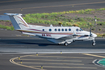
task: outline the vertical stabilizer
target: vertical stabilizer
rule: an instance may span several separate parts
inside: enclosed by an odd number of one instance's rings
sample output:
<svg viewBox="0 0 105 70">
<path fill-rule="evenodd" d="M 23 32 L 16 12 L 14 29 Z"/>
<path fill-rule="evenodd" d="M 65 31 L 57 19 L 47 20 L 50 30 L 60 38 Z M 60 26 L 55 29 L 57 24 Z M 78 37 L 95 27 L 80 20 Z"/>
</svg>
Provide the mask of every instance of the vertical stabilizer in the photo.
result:
<svg viewBox="0 0 105 70">
<path fill-rule="evenodd" d="M 23 14 L 10 13 L 6 13 L 4 14 L 8 15 L 13 25 L 15 30 L 25 29 L 29 27 L 27 23 L 25 21 L 21 16 Z"/>
</svg>

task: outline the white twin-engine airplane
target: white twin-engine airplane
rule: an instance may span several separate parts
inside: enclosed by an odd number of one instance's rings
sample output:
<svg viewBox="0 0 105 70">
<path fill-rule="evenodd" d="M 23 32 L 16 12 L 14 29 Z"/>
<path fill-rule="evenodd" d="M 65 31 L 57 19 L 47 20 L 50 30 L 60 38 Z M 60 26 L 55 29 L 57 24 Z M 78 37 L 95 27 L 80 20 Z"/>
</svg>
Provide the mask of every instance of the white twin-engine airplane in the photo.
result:
<svg viewBox="0 0 105 70">
<path fill-rule="evenodd" d="M 31 25 L 27 24 L 23 18 L 20 16 L 23 14 L 10 13 L 6 13 L 4 14 L 8 15 L 15 29 L 16 30 L 22 32 L 24 34 L 37 36 L 41 38 L 47 39 L 47 40 L 57 44 L 64 44 L 66 46 L 71 43 L 77 40 L 88 41 L 92 40 L 93 41 L 92 45 L 93 45 L 97 44 L 95 42 L 95 37 L 97 37 L 97 35 L 91 32 L 91 29 L 90 32 L 86 31 L 83 31 L 81 28 L 73 26 L 71 27 L 56 26 L 49 25 L 51 26 L 47 27 L 45 26 Z"/>
</svg>

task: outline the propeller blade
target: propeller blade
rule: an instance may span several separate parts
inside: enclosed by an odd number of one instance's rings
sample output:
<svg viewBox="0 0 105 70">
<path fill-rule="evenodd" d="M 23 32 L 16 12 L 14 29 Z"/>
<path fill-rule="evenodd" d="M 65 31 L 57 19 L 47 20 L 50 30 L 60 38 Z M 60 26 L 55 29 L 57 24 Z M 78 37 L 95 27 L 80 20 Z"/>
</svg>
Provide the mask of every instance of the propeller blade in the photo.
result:
<svg viewBox="0 0 105 70">
<path fill-rule="evenodd" d="M 90 37 L 92 37 L 91 28 L 90 26 Z"/>
</svg>

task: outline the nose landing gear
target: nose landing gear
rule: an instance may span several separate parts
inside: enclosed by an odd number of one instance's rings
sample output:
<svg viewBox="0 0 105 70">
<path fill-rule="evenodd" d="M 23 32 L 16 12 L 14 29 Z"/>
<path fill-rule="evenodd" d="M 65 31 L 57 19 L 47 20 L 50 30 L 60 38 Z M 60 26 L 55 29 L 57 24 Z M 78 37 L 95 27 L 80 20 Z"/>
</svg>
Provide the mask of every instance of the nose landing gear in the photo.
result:
<svg viewBox="0 0 105 70">
<path fill-rule="evenodd" d="M 97 43 L 93 42 L 92 45 L 95 46 L 96 44 Z"/>
<path fill-rule="evenodd" d="M 95 46 L 96 44 L 95 40 L 93 40 L 92 45 Z"/>
</svg>

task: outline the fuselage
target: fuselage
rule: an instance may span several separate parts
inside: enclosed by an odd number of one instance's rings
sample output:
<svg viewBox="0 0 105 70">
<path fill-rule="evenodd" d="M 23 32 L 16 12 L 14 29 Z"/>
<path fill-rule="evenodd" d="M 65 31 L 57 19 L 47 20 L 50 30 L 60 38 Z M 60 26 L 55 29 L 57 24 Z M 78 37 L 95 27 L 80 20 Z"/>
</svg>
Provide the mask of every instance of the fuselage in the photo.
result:
<svg viewBox="0 0 105 70">
<path fill-rule="evenodd" d="M 49 26 L 51 27 L 30 27 L 32 28 L 29 27 L 28 29 L 24 30 L 22 30 L 23 34 L 30 34 L 28 35 L 32 34 L 30 35 L 36 35 L 41 36 L 47 38 L 51 38 L 58 39 L 64 37 L 72 35 L 70 36 L 75 35 L 76 35 L 74 39 L 77 40 L 88 39 L 90 34 L 91 33 L 87 31 L 83 31 L 81 28 L 72 26 L 73 27 L 66 27 L 60 26 L 62 27 L 58 26 L 59 27 L 55 26 L 57 27 Z M 92 32 L 93 37 L 97 37 L 97 35 L 93 33 Z"/>
</svg>

